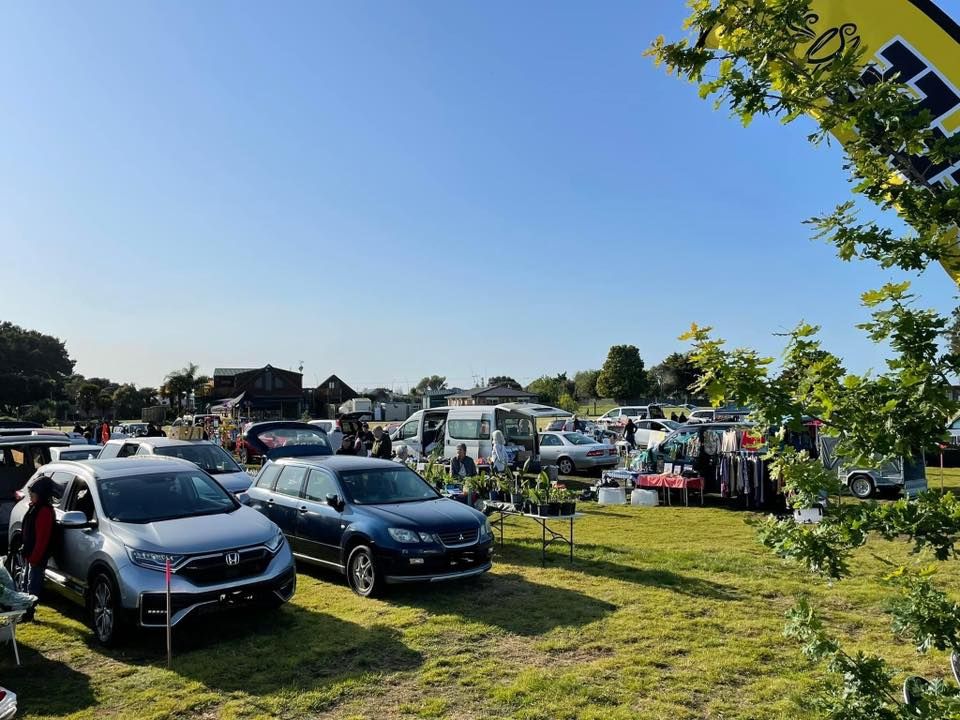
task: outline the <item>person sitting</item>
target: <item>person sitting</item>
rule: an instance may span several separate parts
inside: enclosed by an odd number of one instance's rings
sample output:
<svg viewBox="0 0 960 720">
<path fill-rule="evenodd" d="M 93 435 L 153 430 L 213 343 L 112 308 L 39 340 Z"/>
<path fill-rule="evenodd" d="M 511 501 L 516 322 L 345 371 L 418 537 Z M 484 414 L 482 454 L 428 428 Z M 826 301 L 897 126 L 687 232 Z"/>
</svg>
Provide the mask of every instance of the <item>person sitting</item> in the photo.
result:
<svg viewBox="0 0 960 720">
<path fill-rule="evenodd" d="M 457 455 L 451 460 L 450 472 L 453 477 L 457 478 L 474 477 L 478 474 L 476 465 L 473 459 L 467 456 L 467 449 L 466 444 L 462 443 L 457 446 Z"/>
</svg>

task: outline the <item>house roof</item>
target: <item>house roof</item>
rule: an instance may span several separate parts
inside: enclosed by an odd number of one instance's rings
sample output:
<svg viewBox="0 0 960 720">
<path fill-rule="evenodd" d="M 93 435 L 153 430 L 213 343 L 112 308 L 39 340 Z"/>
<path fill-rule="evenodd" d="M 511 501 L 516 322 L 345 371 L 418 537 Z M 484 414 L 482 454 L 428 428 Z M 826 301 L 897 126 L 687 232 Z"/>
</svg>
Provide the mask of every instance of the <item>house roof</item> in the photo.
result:
<svg viewBox="0 0 960 720">
<path fill-rule="evenodd" d="M 234 367 L 230 368 L 214 368 L 213 377 L 231 377 L 256 369 L 254 368 L 243 368 Z"/>
<path fill-rule="evenodd" d="M 318 389 L 327 387 L 332 380 L 342 385 L 344 389 L 355 395 L 359 394 L 349 386 L 349 385 L 336 375 L 334 373 L 318 385 Z"/>
<path fill-rule="evenodd" d="M 535 397 L 534 393 L 516 389 L 505 385 L 499 385 L 490 387 L 479 387 L 464 391 L 448 397 L 453 398 L 493 397 L 499 398 L 514 397 L 521 397 L 528 398 Z"/>
</svg>

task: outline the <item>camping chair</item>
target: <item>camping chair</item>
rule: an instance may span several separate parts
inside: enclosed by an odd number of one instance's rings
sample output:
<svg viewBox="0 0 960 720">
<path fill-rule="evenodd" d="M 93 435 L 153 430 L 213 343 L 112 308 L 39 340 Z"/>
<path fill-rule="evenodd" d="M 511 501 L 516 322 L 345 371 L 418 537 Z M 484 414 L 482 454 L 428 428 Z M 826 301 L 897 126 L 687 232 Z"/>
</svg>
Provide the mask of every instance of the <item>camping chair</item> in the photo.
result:
<svg viewBox="0 0 960 720">
<path fill-rule="evenodd" d="M 16 636 L 16 627 L 25 613 L 24 609 L 15 611 L 0 612 L 0 643 L 12 643 L 16 665 L 20 666 L 20 661 Z"/>
</svg>

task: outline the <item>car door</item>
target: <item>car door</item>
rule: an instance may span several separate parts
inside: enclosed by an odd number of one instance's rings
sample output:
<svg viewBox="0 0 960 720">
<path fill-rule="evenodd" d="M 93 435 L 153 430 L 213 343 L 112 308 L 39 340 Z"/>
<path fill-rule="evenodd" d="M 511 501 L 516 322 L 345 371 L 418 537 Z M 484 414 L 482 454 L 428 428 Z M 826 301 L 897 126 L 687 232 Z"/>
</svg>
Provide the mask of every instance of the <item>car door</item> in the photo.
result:
<svg viewBox="0 0 960 720">
<path fill-rule="evenodd" d="M 648 447 L 651 428 L 651 422 L 646 420 L 642 420 L 636 423 L 635 443 L 639 448 L 644 448 Z"/>
<path fill-rule="evenodd" d="M 340 566 L 340 545 L 343 532 L 343 525 L 340 512 L 328 504 L 326 498 L 329 493 L 343 498 L 343 494 L 332 473 L 327 470 L 314 468 L 309 471 L 304 494 L 298 509 L 297 528 L 296 534 L 298 546 L 297 552 L 310 558 L 328 564 Z"/>
<path fill-rule="evenodd" d="M 563 446 L 562 442 L 558 436 L 554 434 L 545 433 L 540 435 L 540 455 L 542 464 L 555 464 L 560 455 Z"/>
<path fill-rule="evenodd" d="M 80 594 L 85 591 L 91 560 L 102 547 L 104 542 L 103 537 L 98 528 L 98 515 L 92 491 L 84 479 L 77 477 L 69 485 L 66 498 L 62 504 L 62 513 L 58 513 L 58 520 L 65 512 L 76 511 L 83 512 L 89 524 L 85 527 L 71 528 L 61 528 L 59 556 L 56 569 L 63 578 L 53 578 L 68 590 Z"/>
<path fill-rule="evenodd" d="M 422 453 L 422 448 L 420 432 L 420 418 L 416 418 L 408 421 L 401 426 L 398 437 L 400 441 L 408 447 L 414 457 L 418 457 Z"/>
<path fill-rule="evenodd" d="M 55 518 L 58 523 L 64 512 L 62 508 L 66 498 L 66 494 L 74 477 L 73 473 L 59 471 L 51 474 L 50 477 L 53 484 L 53 495 L 51 499 L 51 503 L 54 509 Z M 62 554 L 60 544 L 55 544 L 54 551 L 49 558 L 47 566 L 48 570 L 59 572 L 59 568 L 62 561 Z M 62 533 L 62 529 L 57 528 L 56 532 Z"/>
<path fill-rule="evenodd" d="M 301 496 L 307 473 L 307 468 L 299 465 L 284 465 L 280 473 L 273 491 L 267 501 L 268 509 L 268 516 L 286 535 L 294 551 L 299 551 L 299 539 L 297 535 L 298 516 L 301 503 Z"/>
</svg>

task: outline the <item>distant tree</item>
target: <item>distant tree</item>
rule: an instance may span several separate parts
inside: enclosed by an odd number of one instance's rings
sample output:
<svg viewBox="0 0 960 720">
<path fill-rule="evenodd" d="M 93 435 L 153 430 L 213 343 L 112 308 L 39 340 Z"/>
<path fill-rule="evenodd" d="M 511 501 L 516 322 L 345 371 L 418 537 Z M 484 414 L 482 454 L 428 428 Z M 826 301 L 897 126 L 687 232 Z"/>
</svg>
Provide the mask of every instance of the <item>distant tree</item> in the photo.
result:
<svg viewBox="0 0 960 720">
<path fill-rule="evenodd" d="M 139 417 L 143 406 L 141 397 L 139 392 L 133 384 L 122 384 L 113 393 L 112 397 L 114 406 L 116 410 L 117 417 L 127 419 Z"/>
<path fill-rule="evenodd" d="M 98 386 L 101 390 L 106 389 L 112 386 L 116 386 L 117 385 L 107 378 L 94 377 L 86 378 L 85 382 L 93 384 Z"/>
<path fill-rule="evenodd" d="M 564 393 L 557 399 L 556 406 L 557 407 L 572 413 L 576 413 L 579 408 L 578 402 L 568 393 Z"/>
<path fill-rule="evenodd" d="M 598 370 L 586 370 L 577 372 L 574 376 L 574 384 L 575 388 L 574 397 L 581 402 L 585 402 L 598 397 L 597 388 L 597 381 L 600 371 Z"/>
<path fill-rule="evenodd" d="M 647 386 L 647 378 L 643 361 L 640 356 L 638 348 L 632 345 L 617 345 L 611 347 L 606 360 L 597 379 L 597 391 L 601 396 L 614 398 L 618 402 L 625 402 L 635 399 L 643 393 Z"/>
<path fill-rule="evenodd" d="M 89 417 L 93 408 L 97 405 L 101 391 L 99 387 L 92 383 L 85 383 L 78 389 L 78 405 L 85 415 Z"/>
<path fill-rule="evenodd" d="M 573 381 L 569 379 L 565 373 L 561 373 L 555 376 L 543 376 L 531 382 L 526 388 L 527 391 L 536 395 L 540 402 L 556 406 L 564 394 L 572 396 L 575 390 Z"/>
<path fill-rule="evenodd" d="M 185 367 L 168 373 L 165 379 L 164 392 L 171 400 L 177 408 L 178 414 L 182 414 L 185 403 L 191 393 L 198 397 L 203 397 L 207 394 L 210 378 L 206 376 L 198 374 L 199 367 L 193 363 L 188 363 Z"/>
<path fill-rule="evenodd" d="M 445 376 L 433 375 L 422 378 L 413 389 L 414 394 L 423 395 L 431 391 L 443 390 L 447 384 L 447 379 Z"/>
<path fill-rule="evenodd" d="M 110 410 L 114 407 L 113 393 L 108 390 L 102 390 L 98 393 L 96 404 L 101 416 L 106 416 Z"/>
<path fill-rule="evenodd" d="M 691 393 L 691 386 L 698 380 L 699 372 L 692 361 L 689 353 L 678 353 L 674 352 L 657 365 L 651 368 L 648 373 L 651 386 L 657 390 L 660 397 L 669 397 L 687 399 Z"/>
<path fill-rule="evenodd" d="M 16 415 L 19 407 L 44 399 L 48 399 L 56 395 L 73 370 L 74 361 L 70 359 L 63 342 L 54 337 L 20 327 L 9 322 L 0 322 L 0 410 Z"/>
<path fill-rule="evenodd" d="M 960 306 L 952 311 L 950 324 L 947 329 L 947 334 L 948 348 L 949 352 L 956 355 L 960 355 Z"/>
<path fill-rule="evenodd" d="M 488 387 L 503 386 L 509 387 L 516 390 L 523 390 L 522 385 L 510 376 L 495 376 L 488 379 L 487 384 Z"/>
<path fill-rule="evenodd" d="M 153 406 L 157 405 L 159 398 L 159 394 L 157 388 L 149 387 L 144 387 L 137 390 L 139 397 L 140 408 Z"/>
<path fill-rule="evenodd" d="M 371 389 L 365 389 L 362 393 L 363 396 L 368 398 L 372 401 L 377 403 L 386 402 L 391 402 L 393 397 L 392 391 L 387 388 L 381 387 Z"/>
</svg>

